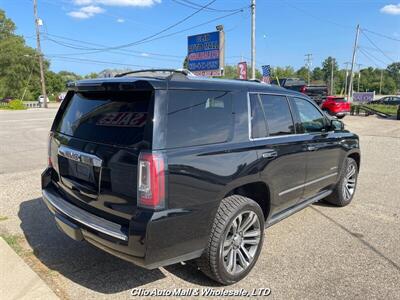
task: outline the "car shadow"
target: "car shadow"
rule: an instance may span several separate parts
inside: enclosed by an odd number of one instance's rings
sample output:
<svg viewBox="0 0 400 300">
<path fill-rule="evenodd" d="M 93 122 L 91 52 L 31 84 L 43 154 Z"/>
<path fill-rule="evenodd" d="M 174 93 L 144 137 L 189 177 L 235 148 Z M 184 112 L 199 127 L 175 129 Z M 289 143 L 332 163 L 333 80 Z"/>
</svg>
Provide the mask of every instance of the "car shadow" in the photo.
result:
<svg viewBox="0 0 400 300">
<path fill-rule="evenodd" d="M 95 291 L 106 294 L 112 294 L 139 287 L 146 284 L 162 279 L 166 277 L 159 269 L 149 270 L 142 268 L 113 256 L 93 246 L 86 242 L 78 242 L 69 238 L 56 227 L 54 219 L 41 198 L 37 198 L 21 203 L 18 215 L 21 221 L 21 227 L 27 241 L 32 249 L 35 256 L 46 266 L 51 270 L 57 271 L 63 276 L 80 285 Z M 209 286 L 214 284 L 191 264 L 185 266 L 178 264 L 166 267 L 166 270 L 187 281 Z"/>
</svg>

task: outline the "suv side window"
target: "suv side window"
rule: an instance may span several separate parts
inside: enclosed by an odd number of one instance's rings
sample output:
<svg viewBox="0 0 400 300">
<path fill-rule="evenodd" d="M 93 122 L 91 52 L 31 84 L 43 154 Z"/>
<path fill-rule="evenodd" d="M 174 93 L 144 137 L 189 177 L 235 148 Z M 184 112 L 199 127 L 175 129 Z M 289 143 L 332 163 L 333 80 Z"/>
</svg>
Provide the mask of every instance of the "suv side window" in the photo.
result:
<svg viewBox="0 0 400 300">
<path fill-rule="evenodd" d="M 302 127 L 306 133 L 317 132 L 321 132 L 326 127 L 326 123 L 325 118 L 317 108 L 307 100 L 299 98 L 292 98 L 298 111 Z"/>
<path fill-rule="evenodd" d="M 185 147 L 226 142 L 230 136 L 233 123 L 232 106 L 232 94 L 222 91 L 198 91 L 170 90 L 169 94 L 167 124 L 167 148 Z"/>
<path fill-rule="evenodd" d="M 295 133 L 293 120 L 287 99 L 285 96 L 271 95 L 267 94 L 260 95 L 261 101 L 267 122 L 269 136 L 275 136 L 293 134 Z"/>
<path fill-rule="evenodd" d="M 267 136 L 267 129 L 265 117 L 263 110 L 261 106 L 259 98 L 257 94 L 250 94 L 251 116 L 251 138 L 262 138 Z"/>
</svg>

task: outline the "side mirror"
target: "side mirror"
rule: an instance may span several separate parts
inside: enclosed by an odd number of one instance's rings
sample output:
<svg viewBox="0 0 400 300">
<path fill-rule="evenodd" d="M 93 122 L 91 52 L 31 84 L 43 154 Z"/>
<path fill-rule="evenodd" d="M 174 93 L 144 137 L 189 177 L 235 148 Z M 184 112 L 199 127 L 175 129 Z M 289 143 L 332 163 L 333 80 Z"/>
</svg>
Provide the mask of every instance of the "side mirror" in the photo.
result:
<svg viewBox="0 0 400 300">
<path fill-rule="evenodd" d="M 341 131 L 344 130 L 344 123 L 341 121 L 337 119 L 331 119 L 331 128 L 336 131 L 337 130 Z"/>
</svg>

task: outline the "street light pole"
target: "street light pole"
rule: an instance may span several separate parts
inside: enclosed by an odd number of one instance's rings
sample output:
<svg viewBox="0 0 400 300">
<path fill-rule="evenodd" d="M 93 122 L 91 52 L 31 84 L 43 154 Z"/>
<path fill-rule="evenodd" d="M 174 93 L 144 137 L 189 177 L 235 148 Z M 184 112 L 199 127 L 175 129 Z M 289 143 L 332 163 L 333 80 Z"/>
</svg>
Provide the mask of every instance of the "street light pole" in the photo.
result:
<svg viewBox="0 0 400 300">
<path fill-rule="evenodd" d="M 43 57 L 41 49 L 40 39 L 39 20 L 37 10 L 37 0 L 33 0 L 34 12 L 35 21 L 36 33 L 37 50 L 38 54 L 40 70 L 41 84 L 42 94 L 44 98 L 43 103 L 45 108 L 47 108 L 48 107 L 47 102 L 47 95 L 46 91 L 45 80 L 43 62 Z"/>
<path fill-rule="evenodd" d="M 256 20 L 255 11 L 256 2 L 255 0 L 251 0 L 251 60 L 252 78 L 253 80 L 256 79 L 256 47 L 255 25 Z"/>
</svg>

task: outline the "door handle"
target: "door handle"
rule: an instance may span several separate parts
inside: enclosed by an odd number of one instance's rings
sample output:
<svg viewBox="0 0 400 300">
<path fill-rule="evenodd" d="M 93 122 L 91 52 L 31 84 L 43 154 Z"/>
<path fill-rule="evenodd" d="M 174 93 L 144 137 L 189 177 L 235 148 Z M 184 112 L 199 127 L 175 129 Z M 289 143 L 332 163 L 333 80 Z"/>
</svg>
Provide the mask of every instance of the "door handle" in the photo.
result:
<svg viewBox="0 0 400 300">
<path fill-rule="evenodd" d="M 318 148 L 314 146 L 307 146 L 307 150 L 310 151 L 316 151 Z"/>
<path fill-rule="evenodd" d="M 271 151 L 267 152 L 264 152 L 262 155 L 263 158 L 274 158 L 278 156 L 277 152 L 275 151 Z"/>
</svg>

